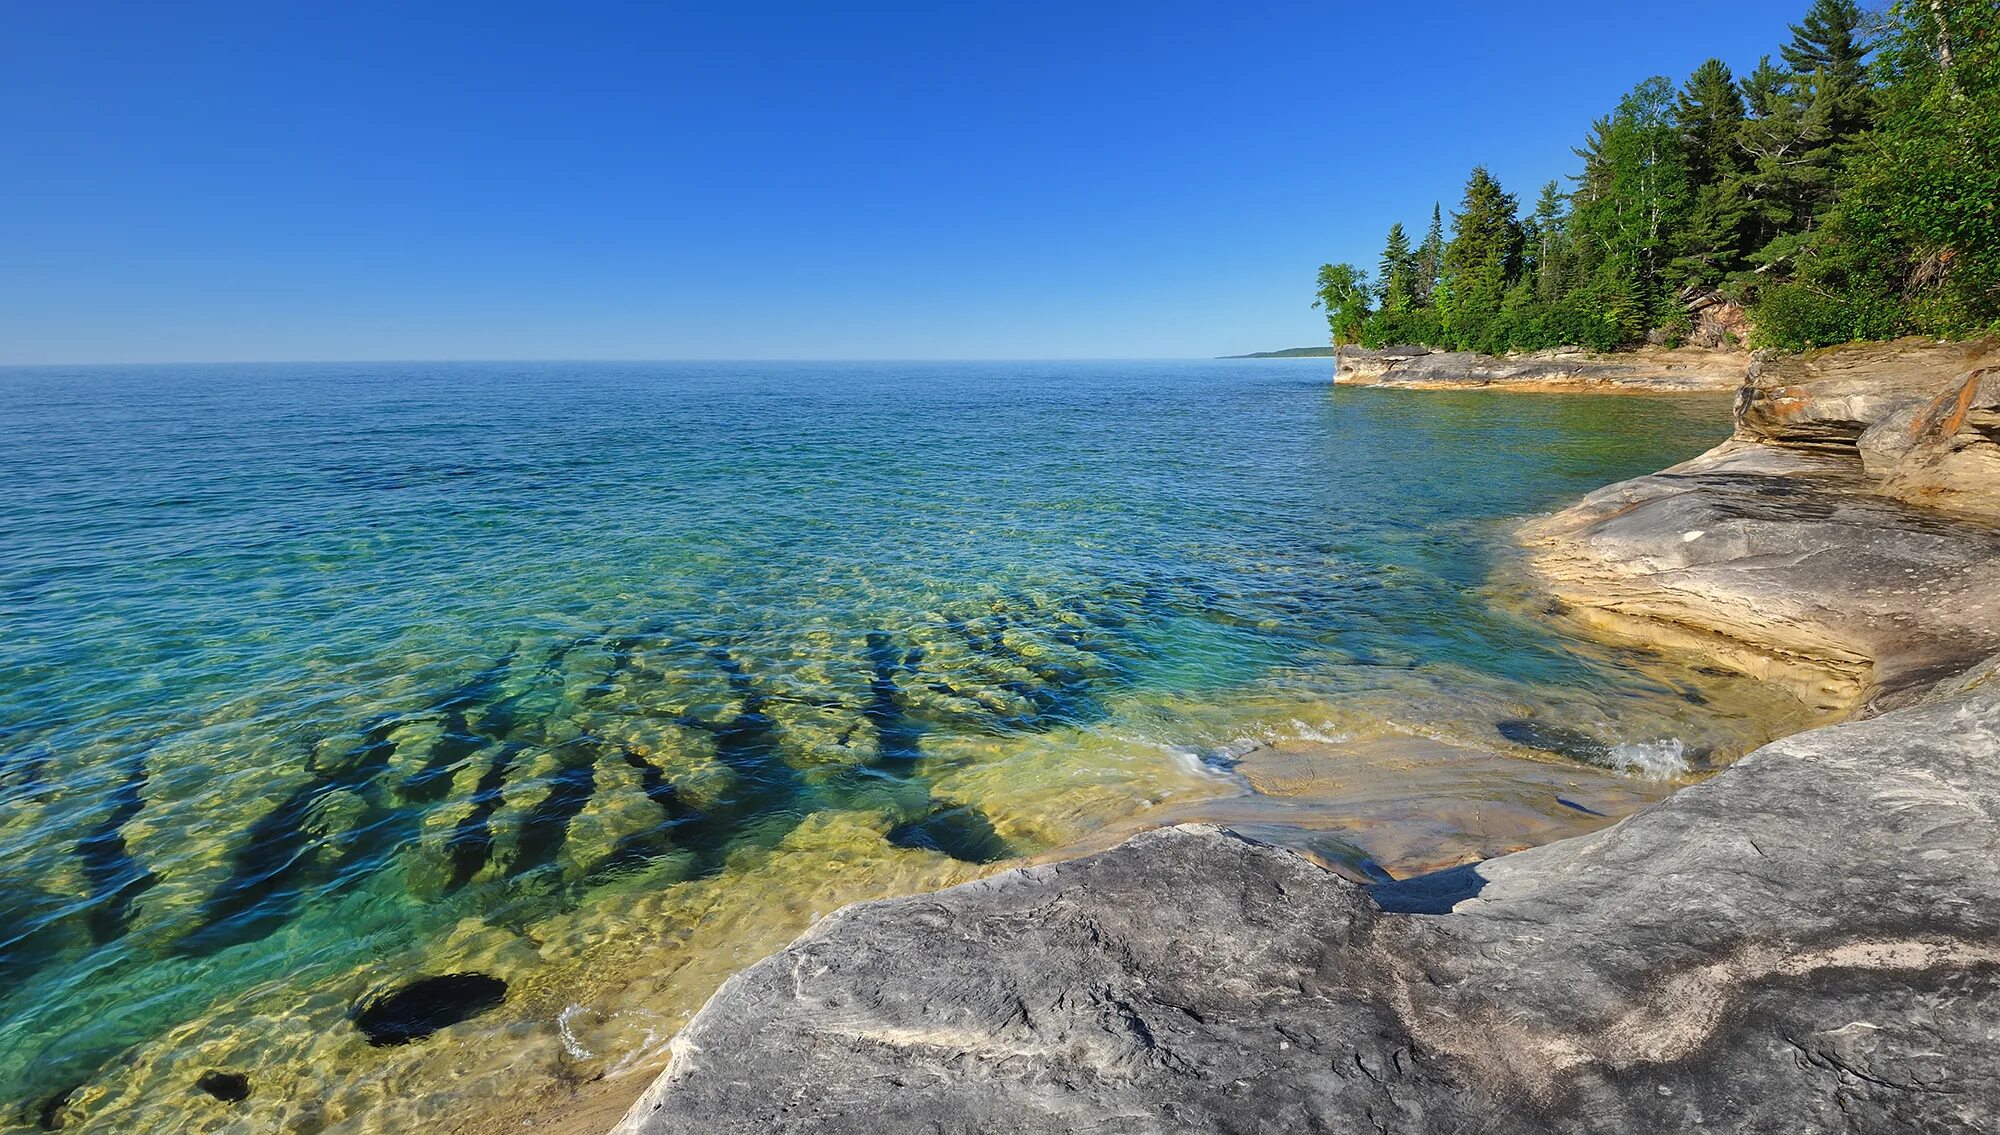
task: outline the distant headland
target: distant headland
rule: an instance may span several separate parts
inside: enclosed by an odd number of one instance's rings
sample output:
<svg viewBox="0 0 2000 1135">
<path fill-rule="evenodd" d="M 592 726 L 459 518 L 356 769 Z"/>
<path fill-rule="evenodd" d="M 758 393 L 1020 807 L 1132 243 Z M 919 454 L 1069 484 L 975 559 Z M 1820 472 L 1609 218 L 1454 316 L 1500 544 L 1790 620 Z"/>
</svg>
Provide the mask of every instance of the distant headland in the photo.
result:
<svg viewBox="0 0 2000 1135">
<path fill-rule="evenodd" d="M 1264 359 L 1287 358 L 1329 358 L 1336 357 L 1338 348 L 1329 346 L 1319 346 L 1297 347 L 1275 351 L 1226 356 L 1220 356 L 1221 359 Z"/>
</svg>

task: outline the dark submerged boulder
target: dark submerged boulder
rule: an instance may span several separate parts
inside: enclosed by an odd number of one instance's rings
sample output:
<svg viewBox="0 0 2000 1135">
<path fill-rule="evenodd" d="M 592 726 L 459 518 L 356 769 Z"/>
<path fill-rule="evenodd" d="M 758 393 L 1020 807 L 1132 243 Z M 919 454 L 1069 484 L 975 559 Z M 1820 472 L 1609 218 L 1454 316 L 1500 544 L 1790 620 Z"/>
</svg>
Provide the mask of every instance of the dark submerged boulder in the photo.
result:
<svg viewBox="0 0 2000 1135">
<path fill-rule="evenodd" d="M 427 1037 L 442 1028 L 468 1020 L 503 1004 L 508 986 L 502 979 L 479 973 L 456 973 L 420 978 L 358 1003 L 349 1014 L 354 1025 L 373 1046 L 399 1045 Z"/>
</svg>

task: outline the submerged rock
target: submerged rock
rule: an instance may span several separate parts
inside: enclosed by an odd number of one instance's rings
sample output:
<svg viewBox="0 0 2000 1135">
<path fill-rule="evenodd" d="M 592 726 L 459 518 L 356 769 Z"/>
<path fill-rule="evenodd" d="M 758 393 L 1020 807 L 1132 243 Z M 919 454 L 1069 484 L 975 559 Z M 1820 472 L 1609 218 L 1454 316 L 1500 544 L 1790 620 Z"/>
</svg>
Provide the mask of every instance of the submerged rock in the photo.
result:
<svg viewBox="0 0 2000 1135">
<path fill-rule="evenodd" d="M 897 824 L 887 835 L 888 842 L 896 847 L 937 851 L 960 861 L 980 864 L 994 862 L 1008 857 L 1012 852 L 985 814 L 975 807 L 941 802 L 932 812 L 920 819 Z"/>
<path fill-rule="evenodd" d="M 504 980 L 480 973 L 458 973 L 420 978 L 358 1004 L 351 1013 L 351 1021 L 373 1046 L 399 1045 L 426 1037 L 442 1028 L 468 1020 L 502 1005 L 508 988 Z"/>
<path fill-rule="evenodd" d="M 242 1073 L 211 1070 L 202 1075 L 196 1082 L 197 1088 L 218 1100 L 228 1103 L 240 1102 L 250 1095 L 249 1077 Z"/>
<path fill-rule="evenodd" d="M 618 1135 L 787 1130 L 1062 1132 L 1245 1131 L 1998 1131 L 2000 1120 L 2000 903 L 2000 755 L 2000 683 L 1988 682 L 1878 719 L 1816 730 L 1765 747 L 1706 782 L 1605 830 L 1378 892 L 1380 899 L 1295 855 L 1204 826 L 1163 829 L 1086 860 L 1020 869 L 936 894 L 857 905 L 830 916 L 788 948 L 732 979 L 675 1040 L 670 1065 L 617 1129 Z"/>
</svg>

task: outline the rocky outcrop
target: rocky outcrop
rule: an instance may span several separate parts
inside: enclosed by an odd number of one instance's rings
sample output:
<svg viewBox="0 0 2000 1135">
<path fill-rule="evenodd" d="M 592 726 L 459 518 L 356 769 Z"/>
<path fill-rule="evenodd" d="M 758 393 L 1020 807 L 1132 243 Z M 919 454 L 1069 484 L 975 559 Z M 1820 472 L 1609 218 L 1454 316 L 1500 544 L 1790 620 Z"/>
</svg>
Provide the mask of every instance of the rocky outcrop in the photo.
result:
<svg viewBox="0 0 2000 1135">
<path fill-rule="evenodd" d="M 1751 340 L 1751 322 L 1745 306 L 1716 291 L 1683 292 L 1683 301 L 1692 324 L 1686 343 L 1697 348 L 1739 350 Z"/>
<path fill-rule="evenodd" d="M 1524 530 L 1536 572 L 1578 620 L 1627 638 L 1696 648 L 1748 672 L 1788 682 L 1829 714 L 1868 700 L 1884 706 L 2000 647 L 2000 456 L 2000 381 L 1994 345 L 1901 343 L 1759 361 L 1738 399 L 1735 438 L 1686 464 L 1601 490 Z"/>
<path fill-rule="evenodd" d="M 1343 348 L 1334 381 L 1339 384 L 1454 389 L 1490 387 L 1527 390 L 1588 389 L 1676 392 L 1733 390 L 1740 385 L 1751 359 L 1739 352 L 1651 347 L 1608 355 L 1565 349 L 1506 356 L 1489 356 L 1466 352 L 1433 351 L 1422 347 L 1390 347 L 1377 350 Z"/>
<path fill-rule="evenodd" d="M 2000 863 L 2000 682 L 1985 680 L 1901 712 L 1781 740 L 1648 811 L 1597 833 L 1411 881 L 1363 889 L 1290 854 L 1210 828 L 1163 829 L 1086 860 L 1016 870 L 940 893 L 849 907 L 728 983 L 675 1040 L 670 1065 L 617 1128 L 619 1135 L 772 1131 L 1081 1132 L 2000 1131 Z"/>
<path fill-rule="evenodd" d="M 1859 459 L 1862 473 L 1883 493 L 1931 507 L 2000 520 L 2000 340 L 1953 343 L 1905 340 L 1892 343 L 1834 349 L 1795 356 L 1757 359 L 1738 398 L 1738 439 Z"/>
</svg>

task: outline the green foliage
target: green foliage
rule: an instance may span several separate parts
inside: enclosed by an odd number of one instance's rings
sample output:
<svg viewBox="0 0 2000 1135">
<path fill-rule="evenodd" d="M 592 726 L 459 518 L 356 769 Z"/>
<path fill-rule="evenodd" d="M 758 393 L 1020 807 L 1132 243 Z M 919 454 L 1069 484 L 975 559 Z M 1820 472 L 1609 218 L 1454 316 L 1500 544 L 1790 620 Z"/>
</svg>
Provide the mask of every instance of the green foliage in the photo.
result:
<svg viewBox="0 0 2000 1135">
<path fill-rule="evenodd" d="M 1915 333 L 1948 336 L 1982 334 L 2000 315 L 2000 6 L 1963 0 L 1907 1 L 1890 8 L 1877 66 L 1876 127 L 1860 139 L 1844 168 L 1840 195 L 1819 226 L 1789 243 L 1793 271 L 1783 285 L 1764 289 L 1757 308 L 1757 339 L 1761 344 L 1788 347 Z"/>
<path fill-rule="evenodd" d="M 1381 262 L 1378 312 L 1357 270 L 1341 264 L 1322 268 L 1320 294 L 1337 342 L 1418 344 L 1495 352 L 1575 344 L 1608 350 L 1649 337 L 1675 343 L 1692 330 L 1688 304 L 1715 291 L 1752 307 L 1754 343 L 1795 349 L 1907 333 L 1970 335 L 2000 329 L 2000 4 L 1992 0 L 1899 0 L 1880 15 L 1865 15 L 1854 0 L 1813 0 L 1786 43 L 1739 80 L 1722 60 L 1708 59 L 1678 87 L 1658 76 L 1641 83 L 1589 129 L 1569 193 L 1553 182 L 1543 187 L 1528 215 L 1483 167 L 1472 171 L 1448 236 L 1437 207 L 1425 238 L 1413 251 L 1400 224 L 1392 229 Z"/>
<path fill-rule="evenodd" d="M 1417 251 L 1416 258 L 1418 293 L 1417 298 L 1420 305 L 1430 304 L 1441 283 L 1443 267 L 1444 243 L 1441 203 L 1434 203 L 1433 215 L 1425 237 Z"/>
<path fill-rule="evenodd" d="M 1326 311 L 1332 343 L 1337 346 L 1351 345 L 1361 341 L 1362 330 L 1370 314 L 1368 285 L 1365 273 L 1348 263 L 1332 264 L 1321 265 L 1318 277 L 1317 299 L 1313 305 Z"/>
<path fill-rule="evenodd" d="M 1417 260 L 1401 224 L 1396 222 L 1390 229 L 1379 264 L 1380 298 L 1384 311 L 1402 311 L 1416 306 L 1418 293 L 1417 275 L 1418 269 Z"/>
</svg>

